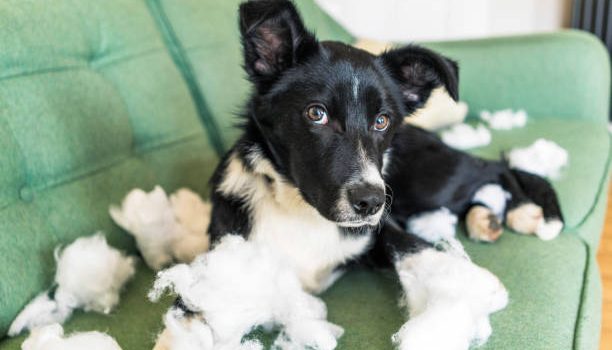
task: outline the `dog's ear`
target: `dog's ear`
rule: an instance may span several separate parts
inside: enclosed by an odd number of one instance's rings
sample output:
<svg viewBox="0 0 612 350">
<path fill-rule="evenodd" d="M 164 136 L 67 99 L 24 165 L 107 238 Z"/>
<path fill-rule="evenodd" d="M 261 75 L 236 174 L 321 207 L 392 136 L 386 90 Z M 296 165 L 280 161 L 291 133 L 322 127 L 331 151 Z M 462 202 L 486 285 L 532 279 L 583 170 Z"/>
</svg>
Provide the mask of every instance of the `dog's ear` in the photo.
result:
<svg viewBox="0 0 612 350">
<path fill-rule="evenodd" d="M 240 29 L 242 37 L 245 70 L 258 89 L 262 89 L 268 86 L 278 78 L 284 71 L 310 56 L 318 50 L 318 43 L 314 35 L 307 31 L 295 7 L 291 1 L 283 0 L 256 0 L 243 3 L 240 7 Z"/>
<path fill-rule="evenodd" d="M 452 99 L 458 101 L 458 64 L 454 61 L 428 49 L 417 46 L 412 45 L 388 51 L 380 55 L 380 58 L 400 87 L 405 104 L 414 108 L 419 108 L 425 103 L 434 89 L 443 86 Z"/>
</svg>

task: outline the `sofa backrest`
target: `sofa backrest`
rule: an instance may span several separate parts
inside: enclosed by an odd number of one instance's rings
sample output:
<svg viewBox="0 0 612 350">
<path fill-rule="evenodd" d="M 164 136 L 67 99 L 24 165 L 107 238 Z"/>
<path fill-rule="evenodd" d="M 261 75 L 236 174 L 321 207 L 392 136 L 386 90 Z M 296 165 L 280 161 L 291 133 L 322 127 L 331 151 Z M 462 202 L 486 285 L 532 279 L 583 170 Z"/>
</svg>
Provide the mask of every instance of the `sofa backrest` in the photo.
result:
<svg viewBox="0 0 612 350">
<path fill-rule="evenodd" d="M 249 90 L 241 69 L 236 13 L 238 0 L 49 0 L 4 0 L 0 6 L 0 267 L 0 337 L 4 336 L 11 321 L 28 301 L 51 284 L 54 271 L 53 248 L 102 229 L 113 246 L 134 252 L 133 240 L 112 223 L 106 211 L 110 204 L 119 202 L 131 188 L 140 187 L 149 190 L 158 183 L 170 192 L 185 185 L 207 196 L 207 182 L 222 152 L 238 134 L 230 128 L 236 121 L 235 114 Z M 350 36 L 318 9 L 311 0 L 298 1 L 307 20 L 323 38 L 350 40 Z"/>
</svg>

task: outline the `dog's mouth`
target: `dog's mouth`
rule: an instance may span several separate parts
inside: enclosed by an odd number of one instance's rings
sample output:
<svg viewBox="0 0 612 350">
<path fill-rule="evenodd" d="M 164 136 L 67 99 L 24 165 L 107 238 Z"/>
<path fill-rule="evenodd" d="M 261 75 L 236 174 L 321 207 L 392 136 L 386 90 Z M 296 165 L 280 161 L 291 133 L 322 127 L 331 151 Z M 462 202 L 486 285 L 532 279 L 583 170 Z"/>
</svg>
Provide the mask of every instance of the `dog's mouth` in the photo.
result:
<svg viewBox="0 0 612 350">
<path fill-rule="evenodd" d="M 366 226 L 373 226 L 377 224 L 371 221 L 362 220 L 360 221 L 352 221 L 336 222 L 336 224 L 340 227 L 352 228 L 356 228 Z"/>
<path fill-rule="evenodd" d="M 383 211 L 384 213 L 384 208 L 381 208 L 381 210 L 375 214 L 367 217 L 351 219 L 347 220 L 339 221 L 335 221 L 335 224 L 340 227 L 349 228 L 357 228 L 367 226 L 375 226 L 379 224 L 382 219 Z"/>
</svg>

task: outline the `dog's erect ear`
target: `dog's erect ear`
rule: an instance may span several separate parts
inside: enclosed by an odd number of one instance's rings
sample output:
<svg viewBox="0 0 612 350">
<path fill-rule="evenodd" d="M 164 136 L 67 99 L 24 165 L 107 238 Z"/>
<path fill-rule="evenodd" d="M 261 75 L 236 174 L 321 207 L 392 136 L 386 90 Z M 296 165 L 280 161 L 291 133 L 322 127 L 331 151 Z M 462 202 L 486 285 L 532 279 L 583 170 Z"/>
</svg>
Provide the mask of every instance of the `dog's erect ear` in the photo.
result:
<svg viewBox="0 0 612 350">
<path fill-rule="evenodd" d="M 310 56 L 317 50 L 318 44 L 315 36 L 306 30 L 300 17 L 292 2 L 285 0 L 256 0 L 243 3 L 240 7 L 240 28 L 244 51 L 245 69 L 258 88 L 262 88 L 267 86 L 280 76 L 282 72 Z"/>
<path fill-rule="evenodd" d="M 383 64 L 389 69 L 395 80 L 399 85 L 402 92 L 402 96 L 405 102 L 408 106 L 421 107 L 428 99 L 432 90 L 442 86 L 455 101 L 458 100 L 458 66 L 456 62 L 432 51 L 418 46 L 412 45 L 388 51 L 380 55 Z"/>
</svg>

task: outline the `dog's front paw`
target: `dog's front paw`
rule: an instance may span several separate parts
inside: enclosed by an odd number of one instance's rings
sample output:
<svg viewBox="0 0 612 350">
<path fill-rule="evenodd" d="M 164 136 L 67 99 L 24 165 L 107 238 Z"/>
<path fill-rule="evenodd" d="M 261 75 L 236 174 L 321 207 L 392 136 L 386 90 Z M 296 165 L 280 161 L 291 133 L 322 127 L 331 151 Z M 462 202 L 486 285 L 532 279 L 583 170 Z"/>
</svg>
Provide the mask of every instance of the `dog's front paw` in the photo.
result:
<svg viewBox="0 0 612 350">
<path fill-rule="evenodd" d="M 428 308 L 427 311 L 413 317 L 401 327 L 399 331 L 392 336 L 392 341 L 398 350 L 430 350 L 434 349 L 449 350 L 467 350 L 470 345 L 472 337 L 470 326 L 473 323 L 471 310 L 466 303 L 447 302 L 435 304 Z"/>
<path fill-rule="evenodd" d="M 411 318 L 392 338 L 399 350 L 443 349 L 467 350 L 471 344 L 483 344 L 491 334 L 489 315 L 505 307 L 508 301 L 508 294 L 502 283 L 491 272 L 476 265 L 469 261 L 449 254 L 430 249 L 408 256 L 398 263 L 396 268 L 405 291 Z"/>
<path fill-rule="evenodd" d="M 337 346 L 337 341 L 342 335 L 344 331 L 341 327 L 324 320 L 297 320 L 287 325 L 283 331 L 276 340 L 272 348 L 276 350 L 301 350 L 307 348 L 317 350 L 334 350 Z"/>
</svg>

